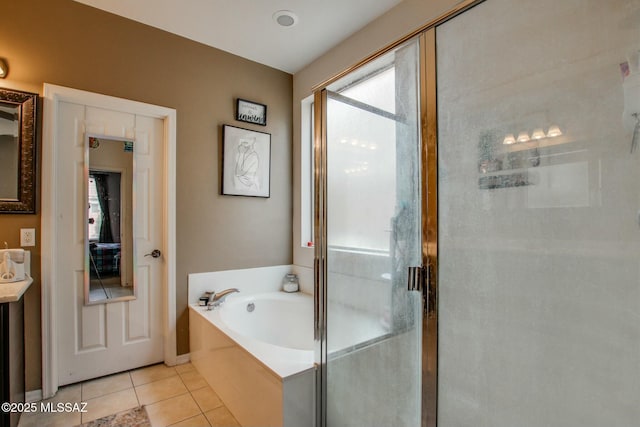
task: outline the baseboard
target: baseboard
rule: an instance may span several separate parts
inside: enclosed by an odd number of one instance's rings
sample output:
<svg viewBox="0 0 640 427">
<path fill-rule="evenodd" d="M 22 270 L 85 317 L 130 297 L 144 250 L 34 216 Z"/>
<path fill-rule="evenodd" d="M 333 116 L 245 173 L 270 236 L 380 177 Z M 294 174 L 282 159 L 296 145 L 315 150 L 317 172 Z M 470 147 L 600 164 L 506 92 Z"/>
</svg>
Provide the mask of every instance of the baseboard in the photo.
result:
<svg viewBox="0 0 640 427">
<path fill-rule="evenodd" d="M 34 390 L 25 392 L 25 402 L 29 403 L 41 401 L 43 397 L 43 393 L 41 389 L 37 389 L 39 390 Z"/>
<path fill-rule="evenodd" d="M 178 365 L 185 364 L 190 362 L 190 353 L 185 353 L 187 354 L 182 354 L 177 356 L 176 359 L 176 365 Z"/>
</svg>

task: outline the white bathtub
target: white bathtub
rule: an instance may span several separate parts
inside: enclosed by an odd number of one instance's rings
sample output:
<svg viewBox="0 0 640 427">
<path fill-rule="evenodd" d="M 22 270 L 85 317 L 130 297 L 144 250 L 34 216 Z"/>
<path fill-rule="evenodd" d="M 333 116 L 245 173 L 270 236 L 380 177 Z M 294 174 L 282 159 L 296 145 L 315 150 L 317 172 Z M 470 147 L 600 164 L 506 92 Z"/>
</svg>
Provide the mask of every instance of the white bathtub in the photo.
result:
<svg viewBox="0 0 640 427">
<path fill-rule="evenodd" d="M 309 352 L 314 350 L 313 327 L 313 299 L 309 295 L 299 293 L 289 294 L 281 292 L 243 296 L 239 296 L 225 303 L 220 311 L 221 320 L 232 330 L 242 335 L 277 346 Z"/>
<path fill-rule="evenodd" d="M 221 399 L 243 426 L 297 426 L 312 425 L 314 377 L 313 326 L 313 297 L 302 293 L 287 294 L 282 292 L 272 292 L 256 294 L 241 294 L 230 294 L 221 306 L 210 311 L 193 303 L 189 308 L 191 361 L 219 395 Z"/>
</svg>

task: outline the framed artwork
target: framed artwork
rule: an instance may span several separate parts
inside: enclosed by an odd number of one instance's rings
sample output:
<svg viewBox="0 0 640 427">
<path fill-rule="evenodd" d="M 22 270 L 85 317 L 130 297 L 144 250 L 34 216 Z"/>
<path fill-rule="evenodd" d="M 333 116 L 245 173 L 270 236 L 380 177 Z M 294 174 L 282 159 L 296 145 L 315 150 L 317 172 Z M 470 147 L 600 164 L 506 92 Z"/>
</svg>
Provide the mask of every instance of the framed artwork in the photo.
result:
<svg viewBox="0 0 640 427">
<path fill-rule="evenodd" d="M 228 195 L 270 198 L 270 156 L 271 134 L 259 132 L 223 124 L 223 155 L 222 178 L 222 195 Z"/>
<path fill-rule="evenodd" d="M 258 103 L 238 98 L 236 105 L 236 120 L 244 122 L 266 126 L 267 110 L 267 106 L 263 104 Z"/>
</svg>

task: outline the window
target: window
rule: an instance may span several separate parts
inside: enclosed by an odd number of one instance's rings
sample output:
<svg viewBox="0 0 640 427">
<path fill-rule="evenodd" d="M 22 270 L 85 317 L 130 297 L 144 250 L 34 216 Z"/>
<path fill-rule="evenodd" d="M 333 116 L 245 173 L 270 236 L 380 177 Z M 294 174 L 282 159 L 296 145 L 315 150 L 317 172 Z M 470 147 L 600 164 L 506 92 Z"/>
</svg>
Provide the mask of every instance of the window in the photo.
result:
<svg viewBox="0 0 640 427">
<path fill-rule="evenodd" d="M 314 97 L 310 96 L 301 102 L 301 246 L 306 247 L 313 247 L 314 233 L 314 183 L 313 179 L 314 163 L 314 157 L 313 142 L 314 134 L 313 130 L 314 116 Z"/>
<path fill-rule="evenodd" d="M 396 111 L 396 76 L 394 62 L 375 67 L 365 67 L 346 81 L 342 80 L 329 87 L 327 113 L 327 176 L 328 208 L 327 213 L 329 245 L 336 249 L 385 254 L 390 251 L 392 224 L 398 215 L 402 216 L 401 205 L 397 198 L 397 169 L 398 145 L 403 143 L 399 128 L 399 118 Z"/>
<path fill-rule="evenodd" d="M 396 64 L 392 55 L 388 61 L 375 67 L 364 67 L 347 81 L 342 80 L 328 88 L 328 119 L 327 152 L 328 158 L 327 191 L 331 193 L 332 206 L 328 213 L 329 229 L 329 240 L 334 248 L 349 251 L 361 251 L 385 254 L 389 252 L 392 228 L 405 205 L 403 201 L 412 194 L 396 194 L 398 174 L 404 177 L 410 172 L 396 170 L 398 150 L 404 153 L 407 140 L 412 140 L 417 137 L 411 127 L 407 128 L 403 114 L 409 106 L 397 106 L 398 93 L 402 91 L 396 75 Z M 314 218 L 313 175 L 313 113 L 314 103 L 312 95 L 301 102 L 301 246 L 312 246 Z"/>
<path fill-rule="evenodd" d="M 102 221 L 102 212 L 98 198 L 98 193 L 94 176 L 90 176 L 88 184 L 88 201 L 89 205 L 88 210 L 88 239 L 91 241 L 99 241 L 100 229 Z"/>
</svg>

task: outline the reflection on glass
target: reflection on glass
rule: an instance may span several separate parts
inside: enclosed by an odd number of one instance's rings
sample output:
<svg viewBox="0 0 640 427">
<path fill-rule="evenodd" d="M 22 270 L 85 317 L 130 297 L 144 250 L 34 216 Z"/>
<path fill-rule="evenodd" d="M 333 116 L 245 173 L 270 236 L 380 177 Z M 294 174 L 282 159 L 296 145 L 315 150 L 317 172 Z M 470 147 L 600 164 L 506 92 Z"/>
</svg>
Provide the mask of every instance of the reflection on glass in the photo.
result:
<svg viewBox="0 0 640 427">
<path fill-rule="evenodd" d="M 87 220 L 86 235 L 87 247 L 85 265 L 88 272 L 85 285 L 86 293 L 85 298 L 88 303 L 95 303 L 132 298 L 135 294 L 134 286 L 133 265 L 132 195 L 133 183 L 133 142 L 95 137 L 87 137 L 88 158 L 87 191 Z"/>
</svg>

